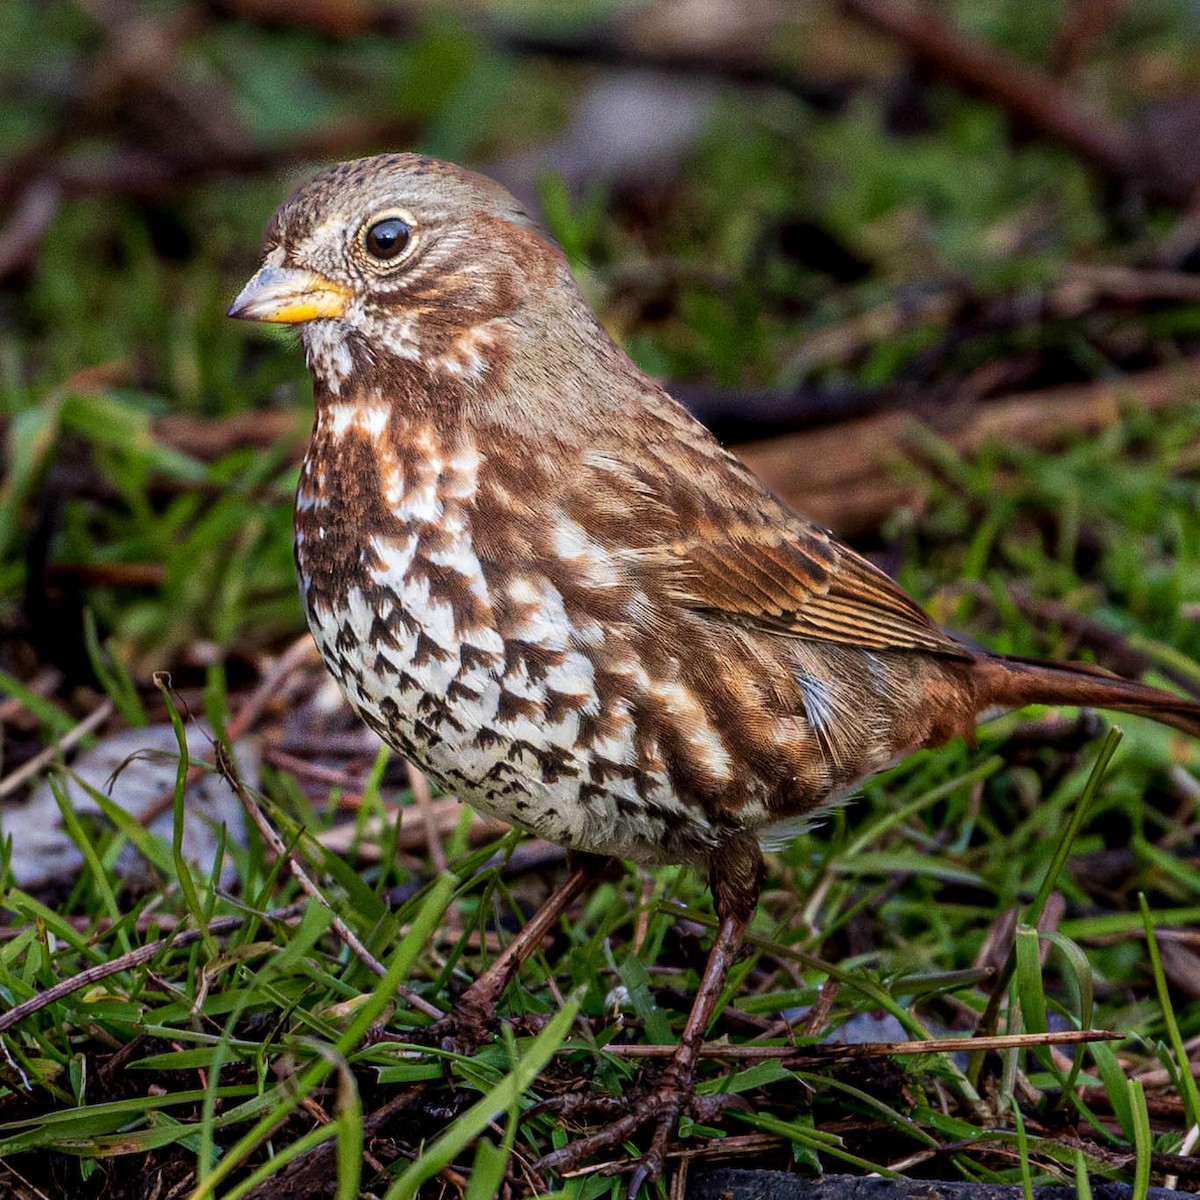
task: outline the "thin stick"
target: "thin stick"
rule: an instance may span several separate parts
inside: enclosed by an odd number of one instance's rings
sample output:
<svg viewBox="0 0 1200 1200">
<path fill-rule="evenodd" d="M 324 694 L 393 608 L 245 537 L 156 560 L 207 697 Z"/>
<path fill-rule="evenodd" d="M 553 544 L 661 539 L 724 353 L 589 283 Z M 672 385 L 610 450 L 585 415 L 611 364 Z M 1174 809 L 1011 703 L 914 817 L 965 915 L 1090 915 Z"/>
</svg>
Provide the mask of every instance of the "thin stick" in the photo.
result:
<svg viewBox="0 0 1200 1200">
<path fill-rule="evenodd" d="M 248 914 L 218 918 L 209 922 L 206 931 L 188 929 L 136 948 L 114 959 L 98 964 L 57 983 L 0 1015 L 0 1034 L 38 1011 L 79 990 L 108 977 L 148 962 L 168 947 L 184 948 L 207 935 L 218 935 L 236 930 L 253 916 L 268 920 L 290 920 L 298 917 L 306 906 L 307 902 L 260 914 Z"/>
<path fill-rule="evenodd" d="M 54 692 L 63 679 L 62 673 L 55 668 L 42 667 L 32 679 L 25 683 L 27 690 L 34 695 L 44 698 Z M 26 710 L 26 704 L 24 698 L 14 695 L 0 701 L 0 723 L 6 723 L 14 719 L 17 715 Z"/>
<path fill-rule="evenodd" d="M 1192 1125 L 1177 1152 L 1181 1157 L 1191 1156 L 1200 1140 L 1200 1125 Z M 1179 1179 L 1177 1174 L 1166 1176 L 1162 1185 L 1165 1189 L 1174 1190 L 1178 1187 Z"/>
<path fill-rule="evenodd" d="M 934 1054 L 1026 1048 L 1045 1045 L 1061 1045 L 1120 1040 L 1126 1035 L 1108 1030 L 1085 1029 L 1056 1032 L 983 1036 L 971 1038 L 947 1038 L 912 1041 L 843 1044 L 765 1046 L 706 1043 L 698 1049 L 702 1057 L 736 1060 L 767 1061 L 782 1058 L 812 1058 L 824 1061 L 843 1059 L 873 1058 L 917 1054 Z M 632 1058 L 670 1057 L 677 1047 L 669 1045 L 610 1045 L 604 1047 L 604 1052 Z M 577 1051 L 579 1046 L 564 1046 L 563 1051 Z"/>
<path fill-rule="evenodd" d="M 227 734 L 230 742 L 236 741 L 247 733 L 268 703 L 278 694 L 287 678 L 310 657 L 315 658 L 315 646 L 309 634 L 305 634 L 292 643 L 266 671 L 257 687 L 238 709 L 227 725 Z"/>
<path fill-rule="evenodd" d="M 441 873 L 446 870 L 447 864 L 436 817 L 433 807 L 431 791 L 427 778 L 412 762 L 406 760 L 405 764 L 408 780 L 413 793 L 415 803 L 423 823 L 427 850 L 435 872 Z"/>
<path fill-rule="evenodd" d="M 29 779 L 56 761 L 59 757 L 102 724 L 113 714 L 114 706 L 111 700 L 106 699 L 94 711 L 63 735 L 0 781 L 0 800 L 13 793 Z"/>
<path fill-rule="evenodd" d="M 215 769 L 227 782 L 264 839 L 276 854 L 287 859 L 297 882 L 310 898 L 328 911 L 331 916 L 331 927 L 357 957 L 378 977 L 386 976 L 387 970 L 370 952 L 365 945 L 340 917 L 305 870 L 294 850 L 288 848 L 268 820 L 242 780 L 236 764 L 221 742 L 217 742 L 215 752 Z M 396 992 L 411 1007 L 436 1020 L 444 1015 L 442 1011 L 406 987 L 400 984 Z"/>
<path fill-rule="evenodd" d="M 438 874 L 446 873 L 447 863 L 436 811 L 428 779 L 420 769 L 406 759 L 405 764 L 407 775 L 424 831 L 426 847 L 433 870 Z M 462 933 L 462 925 L 457 908 L 451 906 L 444 915 L 444 929 L 453 937 Z M 402 810 L 398 810 L 396 816 L 397 823 L 402 821 Z M 400 841 L 398 836 L 394 844 L 400 849 Z"/>
<path fill-rule="evenodd" d="M 840 981 L 832 978 L 827 978 L 822 985 L 803 1027 L 803 1036 L 814 1037 L 819 1034 L 828 1017 L 841 986 Z"/>
<path fill-rule="evenodd" d="M 268 669 L 257 687 L 238 708 L 227 724 L 226 733 L 232 745 L 247 734 L 266 705 L 282 688 L 284 681 L 299 667 L 314 648 L 311 638 L 306 634 L 294 642 Z M 161 793 L 137 817 L 142 824 L 149 825 L 172 807 L 174 800 L 174 787 Z M 205 776 L 211 756 L 207 752 L 200 762 L 190 767 L 187 774 L 186 787 L 190 789 Z"/>
</svg>

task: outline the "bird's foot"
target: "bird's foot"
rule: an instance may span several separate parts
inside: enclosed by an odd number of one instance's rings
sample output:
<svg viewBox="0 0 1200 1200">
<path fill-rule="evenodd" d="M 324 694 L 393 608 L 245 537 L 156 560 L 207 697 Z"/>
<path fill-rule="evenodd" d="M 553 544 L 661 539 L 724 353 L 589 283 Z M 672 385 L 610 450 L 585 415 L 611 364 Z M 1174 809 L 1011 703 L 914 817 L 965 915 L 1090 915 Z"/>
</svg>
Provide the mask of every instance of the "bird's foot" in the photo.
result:
<svg viewBox="0 0 1200 1200">
<path fill-rule="evenodd" d="M 433 1025 L 421 1032 L 422 1043 L 454 1055 L 466 1057 L 474 1055 L 481 1044 L 490 1038 L 497 1024 L 496 1015 L 484 1016 L 470 1010 L 462 1013 L 455 1009 Z"/>
<path fill-rule="evenodd" d="M 544 1156 L 534 1166 L 539 1171 L 550 1171 L 560 1175 L 581 1166 L 596 1154 L 622 1143 L 647 1126 L 655 1126 L 648 1149 L 633 1162 L 627 1196 L 634 1200 L 643 1184 L 662 1177 L 670 1143 L 680 1117 L 687 1115 L 700 1124 L 709 1124 L 728 1106 L 739 1101 L 740 1097 L 725 1094 L 698 1096 L 691 1084 L 677 1084 L 668 1077 L 657 1087 L 633 1099 L 613 1097 L 589 1097 L 577 1093 L 562 1097 L 550 1105 L 563 1115 L 610 1115 L 616 1111 L 626 1110 L 602 1130 L 572 1142 Z"/>
<path fill-rule="evenodd" d="M 386 1029 L 382 1024 L 369 1031 L 363 1043 L 368 1045 L 380 1042 L 398 1042 L 441 1049 L 450 1053 L 466 1056 L 474 1054 L 479 1045 L 493 1034 L 499 1023 L 494 1007 L 464 1003 L 460 1001 L 452 1009 L 432 1024 L 403 1032 Z"/>
</svg>

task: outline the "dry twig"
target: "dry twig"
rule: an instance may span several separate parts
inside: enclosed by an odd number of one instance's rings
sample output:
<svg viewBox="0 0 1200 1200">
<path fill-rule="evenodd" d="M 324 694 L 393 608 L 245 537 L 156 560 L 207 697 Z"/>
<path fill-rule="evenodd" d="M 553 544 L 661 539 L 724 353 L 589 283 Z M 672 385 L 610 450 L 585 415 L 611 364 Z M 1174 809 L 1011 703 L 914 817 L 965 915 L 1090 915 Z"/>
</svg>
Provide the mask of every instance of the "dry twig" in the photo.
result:
<svg viewBox="0 0 1200 1200">
<path fill-rule="evenodd" d="M 216 770 L 232 789 L 263 838 L 276 854 L 287 859 L 297 882 L 311 899 L 326 909 L 331 914 L 331 927 L 356 956 L 378 977 L 386 976 L 386 968 L 370 952 L 365 945 L 336 912 L 306 871 L 294 849 L 287 847 L 271 825 L 242 780 L 235 761 L 222 744 L 217 743 L 215 753 Z M 400 985 L 396 991 L 411 1007 L 436 1020 L 444 1015 L 440 1010 L 407 987 Z"/>
</svg>

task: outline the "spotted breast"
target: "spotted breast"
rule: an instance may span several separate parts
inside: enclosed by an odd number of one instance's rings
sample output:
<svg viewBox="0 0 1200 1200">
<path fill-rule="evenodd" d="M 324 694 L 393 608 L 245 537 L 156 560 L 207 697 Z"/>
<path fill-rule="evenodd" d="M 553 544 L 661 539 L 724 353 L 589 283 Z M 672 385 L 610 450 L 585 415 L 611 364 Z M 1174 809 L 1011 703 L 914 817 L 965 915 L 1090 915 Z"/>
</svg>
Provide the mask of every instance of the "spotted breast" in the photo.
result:
<svg viewBox="0 0 1200 1200">
<path fill-rule="evenodd" d="M 544 571 L 500 571 L 477 552 L 484 459 L 468 432 L 449 440 L 431 424 L 412 420 L 383 403 L 328 400 L 320 403 L 296 498 L 295 550 L 302 597 L 311 632 L 330 671 L 363 721 L 441 784 L 481 810 L 575 849 L 654 861 L 691 860 L 709 845 L 718 832 L 677 799 L 661 746 L 635 729 L 635 712 L 649 701 L 650 680 L 632 653 L 609 646 L 600 626 L 571 619 L 560 591 Z M 571 555 L 570 534 L 568 525 L 558 532 L 559 549 Z"/>
</svg>

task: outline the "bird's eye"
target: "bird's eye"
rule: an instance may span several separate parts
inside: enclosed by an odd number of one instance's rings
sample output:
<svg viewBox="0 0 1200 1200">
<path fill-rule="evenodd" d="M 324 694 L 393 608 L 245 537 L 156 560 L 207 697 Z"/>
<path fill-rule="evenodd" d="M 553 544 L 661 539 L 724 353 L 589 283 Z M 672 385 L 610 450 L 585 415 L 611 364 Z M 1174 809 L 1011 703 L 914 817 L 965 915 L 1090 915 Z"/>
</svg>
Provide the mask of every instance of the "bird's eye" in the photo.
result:
<svg viewBox="0 0 1200 1200">
<path fill-rule="evenodd" d="M 364 241 L 366 249 L 373 258 L 383 261 L 389 261 L 398 257 L 408 245 L 411 235 L 411 229 L 405 221 L 398 217 L 388 217 L 373 224 L 366 231 Z"/>
</svg>

